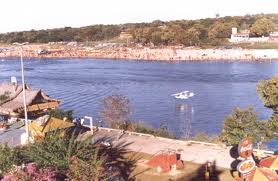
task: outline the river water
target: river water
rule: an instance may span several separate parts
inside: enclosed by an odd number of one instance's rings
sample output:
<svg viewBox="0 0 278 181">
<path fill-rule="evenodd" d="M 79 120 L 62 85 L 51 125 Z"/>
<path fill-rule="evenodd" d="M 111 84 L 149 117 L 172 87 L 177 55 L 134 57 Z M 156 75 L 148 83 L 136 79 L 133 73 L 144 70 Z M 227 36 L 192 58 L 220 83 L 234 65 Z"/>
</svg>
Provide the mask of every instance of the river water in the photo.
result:
<svg viewBox="0 0 278 181">
<path fill-rule="evenodd" d="M 65 59 L 47 60 L 42 59 L 38 60 L 24 60 L 26 80 L 31 86 L 45 90 L 51 97 L 63 100 L 61 108 L 66 109 L 74 109 L 76 117 L 87 115 L 99 118 L 99 113 L 102 109 L 102 100 L 106 97 L 113 94 L 121 94 L 129 97 L 132 108 L 132 119 L 139 122 L 143 122 L 154 127 L 158 127 L 162 124 L 168 126 L 171 132 L 175 133 L 177 136 L 184 137 L 198 133 L 217 134 L 221 132 L 224 118 L 237 106 L 243 108 L 254 105 L 254 109 L 262 119 L 267 118 L 271 113 L 270 109 L 264 108 L 256 93 L 256 85 L 259 80 L 267 79 L 278 74 L 278 62 L 180 62 L 176 63 L 140 61 L 101 60 L 89 59 L 73 59 L 69 60 Z M 0 82 L 5 81 L 10 81 L 10 76 L 16 76 L 20 83 L 20 61 L 16 60 L 0 60 Z M 195 96 L 187 100 L 177 100 L 170 95 L 184 90 L 188 90 L 194 92 Z"/>
</svg>

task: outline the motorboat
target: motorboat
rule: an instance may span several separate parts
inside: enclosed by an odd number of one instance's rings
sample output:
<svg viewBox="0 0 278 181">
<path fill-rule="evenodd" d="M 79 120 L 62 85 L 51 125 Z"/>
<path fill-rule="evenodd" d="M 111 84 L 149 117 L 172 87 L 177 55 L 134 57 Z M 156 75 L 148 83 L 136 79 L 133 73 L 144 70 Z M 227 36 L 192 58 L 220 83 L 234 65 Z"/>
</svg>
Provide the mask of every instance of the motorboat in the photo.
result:
<svg viewBox="0 0 278 181">
<path fill-rule="evenodd" d="M 187 99 L 194 96 L 194 93 L 189 91 L 184 91 L 174 94 L 170 95 L 173 96 L 177 99 Z"/>
</svg>

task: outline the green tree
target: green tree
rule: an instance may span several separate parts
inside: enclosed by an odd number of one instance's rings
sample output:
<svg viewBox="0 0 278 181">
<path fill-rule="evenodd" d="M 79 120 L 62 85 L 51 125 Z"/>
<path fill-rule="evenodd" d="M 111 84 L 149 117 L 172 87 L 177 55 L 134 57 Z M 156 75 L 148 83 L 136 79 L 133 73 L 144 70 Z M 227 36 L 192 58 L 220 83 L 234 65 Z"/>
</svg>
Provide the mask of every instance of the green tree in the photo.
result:
<svg viewBox="0 0 278 181">
<path fill-rule="evenodd" d="M 211 39 L 220 38 L 229 38 L 231 34 L 231 31 L 232 27 L 238 27 L 238 24 L 234 21 L 229 22 L 221 23 L 223 22 L 217 22 L 211 26 L 208 33 L 208 37 Z"/>
<path fill-rule="evenodd" d="M 223 130 L 220 136 L 221 141 L 222 141 L 228 145 L 238 144 L 240 140 L 246 137 L 249 137 L 256 143 L 263 141 L 265 141 L 265 134 L 263 130 L 260 128 L 263 128 L 263 124 L 258 120 L 258 115 L 254 112 L 252 108 L 247 108 L 242 110 L 238 108 L 236 108 L 231 115 L 230 115 L 225 119 L 224 124 Z"/>
<path fill-rule="evenodd" d="M 185 40 L 184 44 L 187 45 L 191 46 L 195 45 L 193 46 L 199 45 L 200 41 L 200 32 L 196 29 L 193 27 L 189 29 L 185 32 Z"/>
<path fill-rule="evenodd" d="M 263 17 L 264 18 L 257 19 L 253 25 L 252 25 L 251 29 L 251 33 L 257 36 L 264 36 L 268 35 L 271 31 L 273 31 L 274 26 L 272 21 L 267 18 Z"/>
<path fill-rule="evenodd" d="M 273 77 L 272 79 L 260 81 L 257 85 L 257 92 L 265 107 L 269 108 L 273 110 L 273 113 L 271 117 L 269 118 L 268 123 L 269 128 L 268 129 L 272 131 L 272 135 L 278 138 L 278 77 Z"/>
</svg>

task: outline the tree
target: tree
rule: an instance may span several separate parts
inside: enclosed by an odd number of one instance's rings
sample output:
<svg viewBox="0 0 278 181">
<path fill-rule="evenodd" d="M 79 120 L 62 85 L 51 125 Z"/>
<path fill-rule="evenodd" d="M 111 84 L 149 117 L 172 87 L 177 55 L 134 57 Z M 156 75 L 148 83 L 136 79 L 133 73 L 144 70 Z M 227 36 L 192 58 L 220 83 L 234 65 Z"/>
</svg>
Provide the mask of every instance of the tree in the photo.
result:
<svg viewBox="0 0 278 181">
<path fill-rule="evenodd" d="M 278 95 L 278 77 L 273 77 L 272 79 L 260 81 L 257 85 L 257 92 L 265 107 L 269 108 L 273 110 L 273 113 L 271 117 L 269 118 L 268 123 L 268 129 L 272 131 L 272 135 L 278 138 Z"/>
<path fill-rule="evenodd" d="M 273 109 L 274 113 L 277 113 L 278 109 L 278 77 L 274 77 L 268 80 L 266 80 L 260 81 L 257 85 L 257 92 L 259 96 L 259 97 L 262 101 L 265 106 L 265 107 Z"/>
<path fill-rule="evenodd" d="M 260 143 L 258 142 L 265 141 L 265 135 L 264 130 L 263 128 L 264 124 L 258 120 L 258 116 L 254 111 L 253 113 L 253 109 L 249 107 L 249 108 L 244 109 L 242 110 L 238 108 L 234 109 L 233 113 L 226 118 L 224 122 L 224 127 L 222 132 L 220 136 L 221 141 L 222 141 L 228 145 L 238 144 L 243 138 L 248 137 L 252 139 L 255 143 Z"/>
<path fill-rule="evenodd" d="M 129 100 L 127 97 L 119 95 L 111 95 L 113 96 L 108 96 L 108 97 L 104 99 L 103 104 L 104 108 L 100 115 L 101 115 L 102 119 L 109 124 L 112 128 L 116 128 L 118 129 L 122 128 L 126 130 L 128 125 L 129 125 L 130 119 L 131 110 L 129 102 Z"/>
<path fill-rule="evenodd" d="M 257 19 L 253 25 L 252 25 L 251 29 L 251 33 L 257 36 L 264 36 L 268 35 L 272 30 L 273 32 L 274 25 L 273 27 L 273 22 L 270 20 L 264 17 L 264 18 Z"/>
<path fill-rule="evenodd" d="M 193 27 L 189 29 L 188 29 L 185 34 L 185 38 L 186 42 L 183 43 L 186 45 L 193 46 L 193 45 L 195 46 L 199 44 L 200 42 L 200 32 L 196 29 Z"/>
<path fill-rule="evenodd" d="M 208 36 L 210 39 L 221 38 L 229 38 L 230 36 L 232 27 L 238 27 L 238 25 L 236 21 L 232 21 L 230 22 L 224 22 L 226 23 L 217 22 L 210 27 L 209 29 Z"/>
</svg>

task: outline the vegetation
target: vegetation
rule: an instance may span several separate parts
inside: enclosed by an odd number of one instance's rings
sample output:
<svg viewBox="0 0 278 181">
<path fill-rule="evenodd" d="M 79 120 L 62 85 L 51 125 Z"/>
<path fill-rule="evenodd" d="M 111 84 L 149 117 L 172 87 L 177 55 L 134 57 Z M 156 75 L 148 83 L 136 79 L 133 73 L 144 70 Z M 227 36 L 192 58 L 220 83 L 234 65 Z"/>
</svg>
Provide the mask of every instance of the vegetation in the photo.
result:
<svg viewBox="0 0 278 181">
<path fill-rule="evenodd" d="M 273 77 L 272 79 L 260 81 L 257 85 L 257 92 L 265 107 L 272 109 L 273 113 L 269 119 L 265 120 L 259 120 L 257 114 L 253 112 L 253 108 L 249 108 L 242 110 L 236 108 L 232 114 L 233 115 L 228 116 L 224 122 L 223 132 L 220 137 L 222 141 L 229 145 L 236 144 L 244 137 L 248 137 L 252 138 L 255 143 L 261 143 L 274 138 L 278 139 L 278 98 L 277 100 L 278 94 L 278 77 Z"/>
<path fill-rule="evenodd" d="M 130 131 L 142 133 L 149 134 L 156 136 L 171 138 L 175 138 L 174 134 L 169 133 L 168 129 L 166 125 L 162 125 L 157 129 L 149 127 L 141 123 L 137 123 L 133 121 L 130 119 L 131 113 L 131 108 L 129 99 L 127 97 L 119 95 L 113 95 L 106 98 L 105 98 L 103 102 L 104 108 L 100 115 L 101 115 L 102 119 L 111 127 L 115 129 L 121 129 L 126 131 Z"/>
<path fill-rule="evenodd" d="M 240 43 L 231 45 L 231 47 L 235 47 L 236 48 L 240 47 L 244 49 L 278 49 L 278 42 L 258 42 L 254 43 L 255 42 L 251 43 Z"/>
<path fill-rule="evenodd" d="M 81 42 L 110 40 L 119 37 L 121 32 L 126 32 L 132 35 L 131 41 L 136 43 L 160 45 L 175 45 L 196 46 L 219 45 L 223 44 L 230 35 L 232 27 L 236 27 L 242 30 L 247 29 L 251 29 L 252 36 L 257 36 L 268 35 L 270 31 L 277 29 L 276 25 L 278 24 L 278 14 L 259 14 L 255 15 L 236 16 L 234 17 L 229 16 L 223 17 L 210 18 L 195 20 L 181 20 L 165 22 L 157 20 L 150 23 L 135 23 L 116 25 L 96 25 L 78 28 L 74 28 L 68 27 L 55 29 L 23 31 L 24 32 L 13 32 L 4 34 L 0 34 L 0 43 L 26 42 L 35 43 L 60 42 L 61 41 L 76 41 Z"/>
<path fill-rule="evenodd" d="M 175 135 L 170 133 L 167 126 L 162 124 L 159 128 L 154 128 L 147 126 L 142 123 L 134 123 L 130 122 L 130 125 L 128 130 L 131 131 L 140 133 L 149 134 L 160 137 L 170 138 L 175 139 L 176 137 Z"/>
<path fill-rule="evenodd" d="M 204 133 L 198 133 L 200 134 L 196 134 L 194 137 L 190 138 L 191 140 L 204 142 L 215 143 L 215 144 L 222 143 L 219 136 L 218 135 L 214 135 L 210 136 Z"/>
<path fill-rule="evenodd" d="M 272 109 L 273 113 L 271 117 L 269 118 L 267 123 L 268 131 L 270 131 L 269 135 L 271 135 L 277 139 L 278 139 L 278 131 L 277 133 L 278 127 L 278 83 L 278 77 L 274 77 L 268 80 L 260 81 L 257 85 L 257 91 L 259 95 L 259 97 L 262 101 L 265 107 Z"/>
<path fill-rule="evenodd" d="M 251 28 L 251 31 L 254 35 L 259 36 L 265 36 L 269 35 L 270 32 L 273 31 L 274 27 L 273 22 L 271 20 L 264 17 L 263 18 L 257 19 L 254 23 Z"/>
<path fill-rule="evenodd" d="M 60 132 L 53 132 L 47 135 L 44 140 L 38 141 L 25 147 L 12 148 L 7 145 L 0 145 L 0 167 L 2 176 L 7 180 L 15 180 L 25 178 L 28 180 L 74 180 L 112 180 L 111 177 L 115 180 L 133 180 L 128 178 L 135 164 L 135 160 L 131 158 L 127 159 L 123 156 L 129 152 L 126 149 L 127 143 L 120 143 L 114 146 L 112 145 L 108 147 L 101 144 L 104 141 L 109 141 L 104 138 L 96 142 L 92 143 L 92 136 L 82 136 L 74 132 L 71 134 L 61 134 L 65 132 L 58 131 Z M 23 164 L 28 165 L 27 168 L 19 167 Z"/>
<path fill-rule="evenodd" d="M 81 141 L 78 141 L 76 135 L 72 133 L 71 137 L 63 136 L 65 134 L 61 134 L 61 132 L 56 132 L 46 136 L 43 141 L 38 141 L 31 145 L 25 150 L 24 154 L 28 162 L 35 162 L 38 166 L 43 168 L 51 166 L 57 169 L 62 172 L 69 170 L 70 160 L 74 157 L 84 160 L 90 159 L 91 157 L 95 155 L 94 153 L 96 150 L 91 143 L 91 136 Z"/>
<path fill-rule="evenodd" d="M 4 94 L 0 95 L 0 104 L 6 101 L 10 98 L 10 95 L 11 93 L 7 91 L 5 91 Z"/>
<path fill-rule="evenodd" d="M 62 119 L 67 118 L 69 120 L 73 120 L 73 110 L 63 111 L 65 110 L 57 109 L 52 109 L 49 111 L 49 115 L 52 117 L 54 117 L 60 119 L 64 120 Z"/>
<path fill-rule="evenodd" d="M 69 177 L 74 180 L 90 180 L 93 178 L 100 178 L 104 179 L 110 177 L 112 177 L 107 174 L 103 173 L 104 160 L 98 159 L 97 155 L 95 155 L 95 156 L 85 161 L 81 159 L 75 158 L 72 159 L 69 169 Z M 97 154 L 97 152 L 94 153 Z"/>
<path fill-rule="evenodd" d="M 243 138 L 248 137 L 250 138 L 256 143 L 263 141 L 264 141 L 265 137 L 262 124 L 258 119 L 258 115 L 254 112 L 252 108 L 248 108 L 241 110 L 240 108 L 236 108 L 231 115 L 228 116 L 224 122 L 224 126 L 223 131 L 220 136 L 221 140 L 222 141 L 228 145 L 231 145 L 238 144 Z"/>
<path fill-rule="evenodd" d="M 31 163 L 32 164 L 28 164 L 27 167 L 24 168 L 24 167 L 18 169 L 14 171 L 10 171 L 10 173 L 6 174 L 2 180 L 5 181 L 10 181 L 19 180 L 17 181 L 26 180 L 39 181 L 43 180 L 52 181 L 56 181 L 61 179 L 58 172 L 52 168 L 47 168 L 39 169 L 36 165 Z"/>
<path fill-rule="evenodd" d="M 103 120 L 107 123 L 113 128 L 120 129 L 128 130 L 130 128 L 128 128 L 130 120 L 131 109 L 130 107 L 129 100 L 127 97 L 119 95 L 111 95 L 113 96 L 109 96 L 103 100 L 103 105 L 104 109 L 103 110 L 100 114 Z"/>
<path fill-rule="evenodd" d="M 0 177 L 5 173 L 14 167 L 14 165 L 17 165 L 21 163 L 20 157 L 21 158 L 19 149 L 10 147 L 6 144 L 1 144 L 0 147 Z"/>
</svg>

